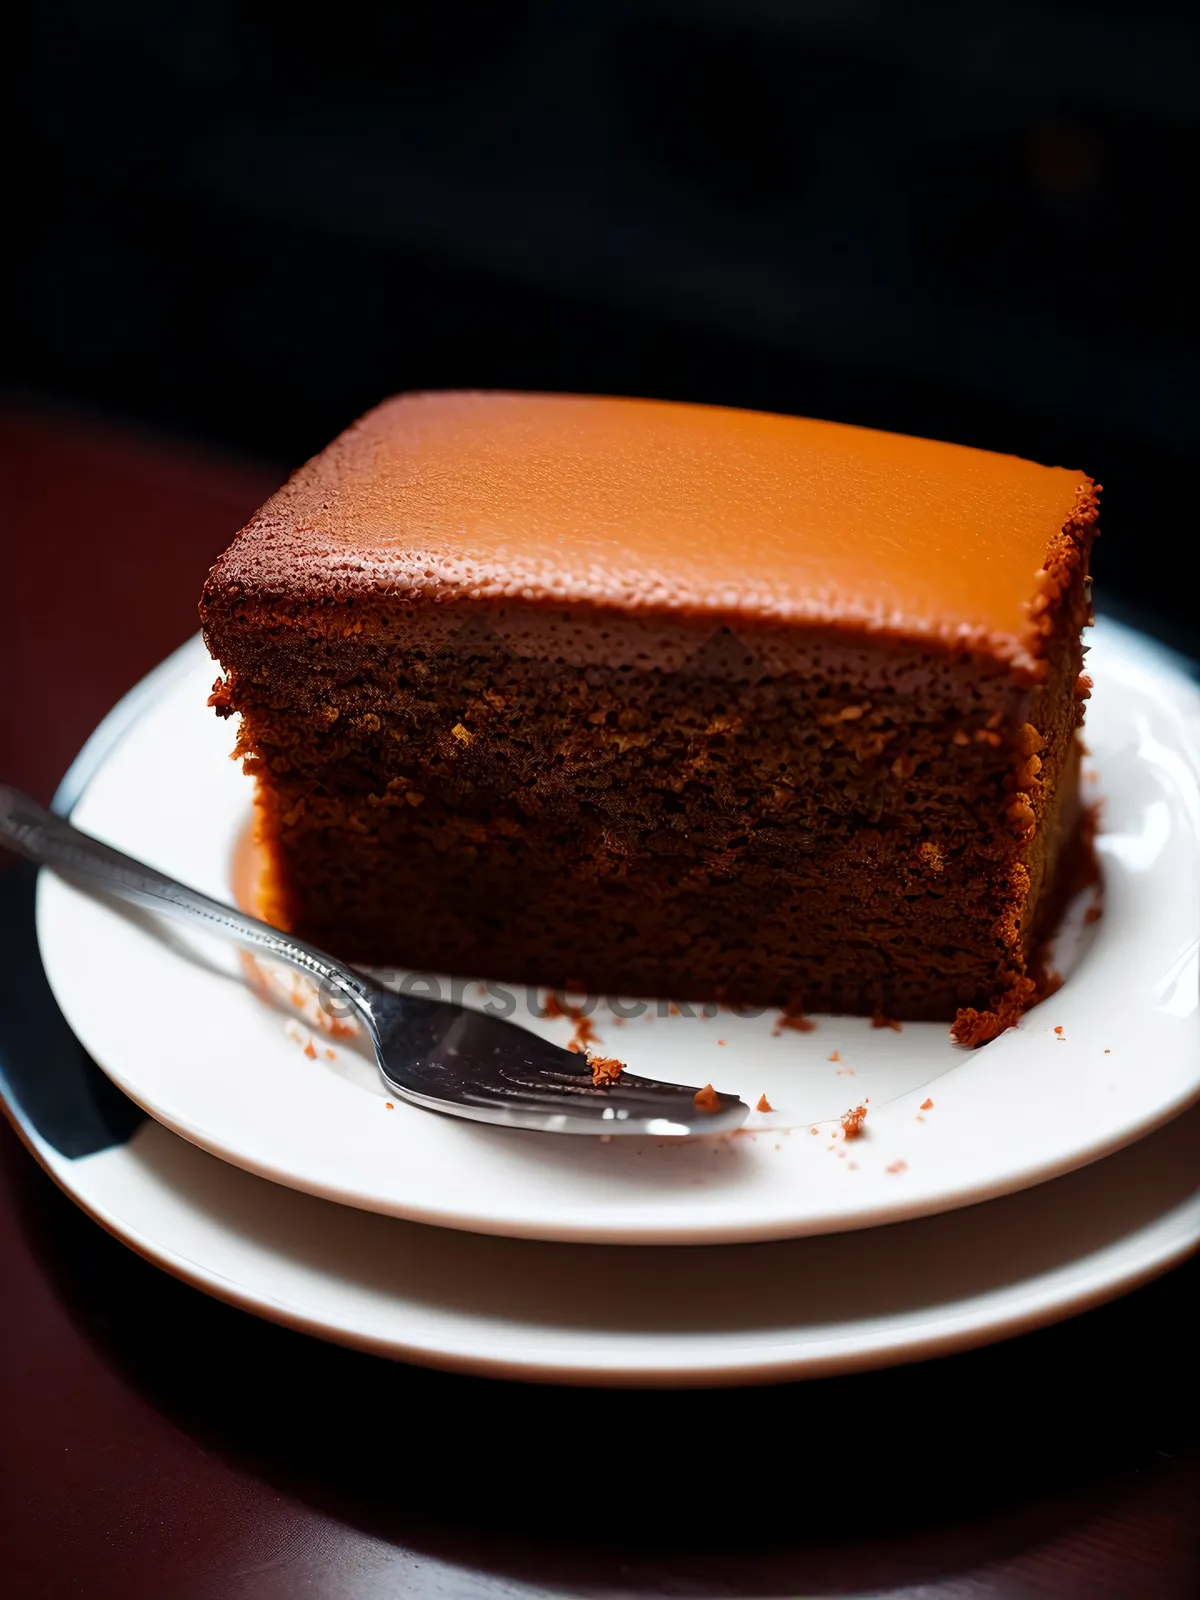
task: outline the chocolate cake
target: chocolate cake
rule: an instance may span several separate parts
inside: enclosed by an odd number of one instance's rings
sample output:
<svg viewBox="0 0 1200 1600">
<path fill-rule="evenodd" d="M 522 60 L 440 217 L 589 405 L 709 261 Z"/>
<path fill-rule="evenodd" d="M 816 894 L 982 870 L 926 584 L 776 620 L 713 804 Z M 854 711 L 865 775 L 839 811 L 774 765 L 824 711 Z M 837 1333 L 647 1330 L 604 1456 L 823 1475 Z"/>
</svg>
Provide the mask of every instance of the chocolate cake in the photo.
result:
<svg viewBox="0 0 1200 1600">
<path fill-rule="evenodd" d="M 355 961 L 618 993 L 953 1021 L 964 1044 L 991 1038 L 1034 996 L 1038 946 L 1079 863 L 1078 728 L 1087 687 L 1080 654 L 1098 490 L 1083 474 L 982 451 L 824 422 L 709 407 L 571 396 L 437 392 L 397 397 L 374 410 L 296 473 L 243 530 L 209 575 L 201 606 L 207 644 L 224 669 L 211 703 L 241 720 L 238 751 L 254 776 L 272 920 Z"/>
</svg>

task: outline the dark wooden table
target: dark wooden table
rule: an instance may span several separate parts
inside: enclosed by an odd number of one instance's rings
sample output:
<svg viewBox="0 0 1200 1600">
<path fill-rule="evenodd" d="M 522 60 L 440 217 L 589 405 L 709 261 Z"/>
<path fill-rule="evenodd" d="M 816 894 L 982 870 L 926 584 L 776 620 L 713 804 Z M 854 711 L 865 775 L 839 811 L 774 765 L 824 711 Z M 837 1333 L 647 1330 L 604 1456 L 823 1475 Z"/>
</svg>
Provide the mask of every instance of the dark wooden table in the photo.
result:
<svg viewBox="0 0 1200 1600">
<path fill-rule="evenodd" d="M 80 1214 L 0 1125 L 0 1593 L 12 1600 L 225 1600 L 372 1600 L 384 1596 L 670 1595 L 679 1596 L 905 1595 L 923 1598 L 1200 1596 L 1200 1386 L 1196 1382 L 1200 1262 L 1079 1320 L 989 1350 L 887 1373 L 768 1389 L 663 1395 L 541 1389 L 434 1374 L 331 1348 L 211 1301 L 141 1261 Z M 193 629 L 195 598 L 208 563 L 281 474 L 29 406 L 0 410 L 0 666 L 0 773 L 45 799 L 93 725 L 119 695 Z"/>
</svg>

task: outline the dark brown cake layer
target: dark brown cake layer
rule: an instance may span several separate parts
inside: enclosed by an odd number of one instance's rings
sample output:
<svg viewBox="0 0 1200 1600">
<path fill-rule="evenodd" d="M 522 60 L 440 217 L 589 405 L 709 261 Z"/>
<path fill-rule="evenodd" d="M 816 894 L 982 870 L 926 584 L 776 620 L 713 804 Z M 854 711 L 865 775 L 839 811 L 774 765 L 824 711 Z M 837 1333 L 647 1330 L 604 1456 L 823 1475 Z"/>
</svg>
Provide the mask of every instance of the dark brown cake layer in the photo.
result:
<svg viewBox="0 0 1200 1600">
<path fill-rule="evenodd" d="M 575 666 L 513 655 L 500 638 L 504 614 L 478 614 L 436 653 L 365 653 L 359 635 L 348 640 L 212 640 L 224 657 L 244 660 L 217 700 L 240 709 L 247 768 L 259 774 L 262 836 L 275 863 L 275 920 L 356 960 L 632 993 L 950 1019 L 961 1006 L 985 1008 L 1024 977 L 1047 867 L 1052 874 L 1078 702 L 1062 684 L 1076 669 L 1068 650 L 1044 686 L 1017 686 L 1006 671 L 812 637 L 807 662 L 776 678 L 760 674 L 754 633 L 698 635 L 690 671 Z M 313 695 L 297 706 L 298 683 Z"/>
</svg>

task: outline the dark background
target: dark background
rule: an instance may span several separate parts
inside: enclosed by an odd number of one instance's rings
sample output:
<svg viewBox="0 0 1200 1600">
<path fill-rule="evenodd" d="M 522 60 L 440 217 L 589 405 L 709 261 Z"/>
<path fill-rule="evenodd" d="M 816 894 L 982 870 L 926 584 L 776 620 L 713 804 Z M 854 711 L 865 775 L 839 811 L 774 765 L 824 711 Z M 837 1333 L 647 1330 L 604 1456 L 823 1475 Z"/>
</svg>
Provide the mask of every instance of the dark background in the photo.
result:
<svg viewBox="0 0 1200 1600">
<path fill-rule="evenodd" d="M 1200 331 L 1190 227 L 1200 173 L 1197 36 L 1190 6 L 1169 0 L 1048 7 L 1037 0 L 639 0 L 340 0 L 312 12 L 286 0 L 41 0 L 7 36 L 4 382 L 12 395 L 56 398 L 293 466 L 383 395 L 406 387 L 497 386 L 643 394 L 799 412 L 963 441 L 1087 470 L 1106 484 L 1104 531 L 1095 563 L 1103 599 L 1189 649 L 1195 644 L 1190 586 L 1169 574 L 1195 540 L 1189 483 L 1200 412 Z"/>
</svg>

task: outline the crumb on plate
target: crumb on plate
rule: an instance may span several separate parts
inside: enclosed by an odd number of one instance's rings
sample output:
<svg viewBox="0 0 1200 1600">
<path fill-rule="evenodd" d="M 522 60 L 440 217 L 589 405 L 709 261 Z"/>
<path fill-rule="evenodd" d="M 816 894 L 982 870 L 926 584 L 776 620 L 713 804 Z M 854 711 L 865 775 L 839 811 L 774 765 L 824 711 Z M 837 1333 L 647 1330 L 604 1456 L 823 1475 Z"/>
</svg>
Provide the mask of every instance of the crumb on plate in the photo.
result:
<svg viewBox="0 0 1200 1600">
<path fill-rule="evenodd" d="M 817 1024 L 805 1016 L 800 1002 L 791 1002 L 783 1007 L 773 1031 L 774 1036 L 778 1036 L 785 1030 L 797 1031 L 806 1033 L 814 1030 Z"/>
<path fill-rule="evenodd" d="M 845 1112 L 840 1120 L 845 1140 L 860 1138 L 867 1115 L 867 1109 L 865 1104 L 861 1104 Z"/>
</svg>

